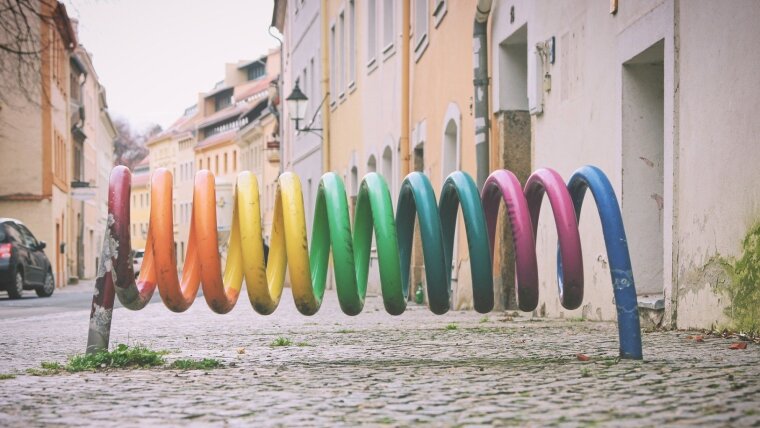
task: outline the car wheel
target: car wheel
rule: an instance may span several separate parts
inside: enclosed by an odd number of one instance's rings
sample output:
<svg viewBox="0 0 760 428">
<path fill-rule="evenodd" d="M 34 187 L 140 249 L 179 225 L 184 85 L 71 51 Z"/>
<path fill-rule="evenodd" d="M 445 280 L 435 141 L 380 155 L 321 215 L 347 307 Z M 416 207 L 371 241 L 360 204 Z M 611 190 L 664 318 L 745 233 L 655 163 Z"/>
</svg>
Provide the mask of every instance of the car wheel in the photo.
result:
<svg viewBox="0 0 760 428">
<path fill-rule="evenodd" d="M 44 283 L 42 287 L 35 289 L 36 293 L 39 297 L 50 297 L 53 293 L 55 289 L 55 285 L 52 273 L 48 272 L 45 277 Z"/>
<path fill-rule="evenodd" d="M 15 282 L 8 287 L 7 291 L 10 299 L 19 299 L 22 297 L 24 284 L 23 276 L 21 271 L 17 269 L 15 278 Z"/>
</svg>

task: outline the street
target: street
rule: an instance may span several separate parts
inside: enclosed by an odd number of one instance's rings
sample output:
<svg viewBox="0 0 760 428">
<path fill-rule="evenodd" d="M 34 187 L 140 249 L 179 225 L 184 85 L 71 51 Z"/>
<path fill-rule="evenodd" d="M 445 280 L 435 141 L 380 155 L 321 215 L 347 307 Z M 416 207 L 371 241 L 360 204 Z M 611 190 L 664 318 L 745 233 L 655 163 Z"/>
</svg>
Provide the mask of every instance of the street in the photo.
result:
<svg viewBox="0 0 760 428">
<path fill-rule="evenodd" d="M 729 350 L 735 340 L 709 336 L 694 341 L 695 332 L 663 331 L 644 334 L 644 361 L 617 361 L 618 341 L 615 323 L 534 318 L 529 314 L 492 313 L 486 316 L 470 311 L 453 311 L 438 317 L 424 307 L 412 305 L 401 317 L 385 314 L 380 297 L 368 297 L 363 313 L 352 318 L 341 313 L 333 290 L 329 290 L 319 314 L 307 318 L 295 311 L 291 293 L 286 289 L 279 308 L 272 316 L 256 315 L 243 295 L 231 313 L 222 316 L 212 313 L 201 298 L 185 313 L 172 313 L 161 304 L 152 304 L 140 311 L 115 310 L 110 344 L 143 344 L 153 349 L 170 351 L 166 358 L 216 358 L 224 367 L 211 370 L 136 369 L 35 376 L 25 372 L 45 361 L 64 362 L 68 356 L 84 352 L 89 310 L 70 310 L 80 293 L 53 313 L 4 320 L 0 373 L 16 375 L 0 382 L 4 397 L 0 404 L 0 426 L 149 425 L 260 426 L 354 426 L 359 424 L 400 426 L 416 424 L 439 426 L 515 425 L 574 425 L 647 426 L 667 423 L 748 426 L 760 424 L 760 346 L 750 343 L 745 350 Z M 278 339 L 286 340 L 288 346 L 274 346 Z M 579 361 L 577 354 L 587 355 L 590 361 Z"/>
<path fill-rule="evenodd" d="M 50 298 L 38 298 L 33 290 L 25 290 L 23 298 L 18 300 L 10 300 L 5 292 L 0 292 L 0 320 L 24 317 L 37 317 L 42 315 L 55 314 L 81 310 L 89 311 L 92 299 L 94 280 L 84 280 L 77 284 L 68 286 L 62 289 L 57 289 Z M 152 303 L 160 300 L 159 293 L 155 293 Z M 115 306 L 121 307 L 117 299 Z"/>
<path fill-rule="evenodd" d="M 70 312 L 68 311 L 88 310 L 92 299 L 92 287 L 93 283 L 90 281 L 84 281 L 79 284 L 68 286 L 62 289 L 57 289 L 50 298 L 39 298 L 33 290 L 25 290 L 22 299 L 16 300 L 10 300 L 5 292 L 0 292 L 0 320 L 4 320 L 22 317 L 37 317 L 43 315 Z"/>
</svg>

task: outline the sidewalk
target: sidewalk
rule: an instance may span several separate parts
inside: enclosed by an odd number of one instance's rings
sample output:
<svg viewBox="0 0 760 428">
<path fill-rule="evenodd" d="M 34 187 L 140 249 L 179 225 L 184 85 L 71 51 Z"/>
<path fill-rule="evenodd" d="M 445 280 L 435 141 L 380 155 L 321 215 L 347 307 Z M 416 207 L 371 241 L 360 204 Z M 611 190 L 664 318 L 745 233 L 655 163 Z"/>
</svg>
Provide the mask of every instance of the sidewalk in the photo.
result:
<svg viewBox="0 0 760 428">
<path fill-rule="evenodd" d="M 743 426 L 760 425 L 760 346 L 750 343 L 746 350 L 728 350 L 732 340 L 706 336 L 703 342 L 688 339 L 690 332 L 660 332 L 644 334 L 644 362 L 617 361 L 617 329 L 613 323 L 533 320 L 525 313 L 513 318 L 502 312 L 485 316 L 472 312 L 455 312 L 436 317 L 425 308 L 413 306 L 403 316 L 393 317 L 384 312 L 380 298 L 369 298 L 364 313 L 354 318 L 341 314 L 334 294 L 329 294 L 321 311 L 311 318 L 298 315 L 288 289 L 277 312 L 266 317 L 255 314 L 244 295 L 230 315 L 214 315 L 200 298 L 187 313 L 173 314 L 161 304 L 153 304 L 138 312 L 115 310 L 111 345 L 128 342 L 171 351 L 167 359 L 212 357 L 223 361 L 226 367 L 206 372 L 162 369 L 118 371 L 34 377 L 24 373 L 25 368 L 38 367 L 41 361 L 64 361 L 67 355 L 84 352 L 88 321 L 86 311 L 6 321 L 0 341 L 4 356 L 0 364 L 0 373 L 17 373 L 16 379 L 0 380 L 0 426 L 61 426 L 86 424 L 132 426 L 163 424 L 216 426 L 291 425 L 321 426 L 386 425 L 578 425 L 643 426 L 669 423 Z M 270 347 L 270 343 L 280 336 L 309 346 Z M 592 357 L 588 362 L 577 361 L 578 352 Z"/>
</svg>

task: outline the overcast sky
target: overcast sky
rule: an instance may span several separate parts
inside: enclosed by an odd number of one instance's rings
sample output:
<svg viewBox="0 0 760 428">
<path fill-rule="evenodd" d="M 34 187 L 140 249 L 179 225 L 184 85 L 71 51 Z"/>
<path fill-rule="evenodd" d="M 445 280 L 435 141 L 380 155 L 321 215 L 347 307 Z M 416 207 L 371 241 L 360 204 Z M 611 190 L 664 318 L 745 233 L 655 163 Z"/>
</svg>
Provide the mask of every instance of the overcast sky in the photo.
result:
<svg viewBox="0 0 760 428">
<path fill-rule="evenodd" d="M 165 128 L 183 113 L 184 109 L 197 101 L 197 94 L 207 90 L 224 77 L 224 64 L 242 59 L 253 59 L 280 45 L 268 33 L 273 4 L 273 0 L 64 0 L 69 16 L 79 20 L 79 40 L 93 56 L 93 62 L 100 81 L 106 88 L 111 116 L 125 118 L 139 130 L 155 122 Z"/>
</svg>

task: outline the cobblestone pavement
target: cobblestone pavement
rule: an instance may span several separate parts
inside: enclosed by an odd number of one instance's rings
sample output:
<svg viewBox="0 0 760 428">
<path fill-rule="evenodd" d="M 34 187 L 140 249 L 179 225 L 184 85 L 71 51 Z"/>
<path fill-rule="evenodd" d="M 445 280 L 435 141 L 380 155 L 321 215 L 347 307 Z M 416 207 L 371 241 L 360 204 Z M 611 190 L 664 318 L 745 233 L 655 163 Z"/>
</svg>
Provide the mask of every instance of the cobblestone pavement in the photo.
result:
<svg viewBox="0 0 760 428">
<path fill-rule="evenodd" d="M 228 315 L 213 315 L 200 298 L 188 312 L 176 315 L 158 303 L 138 312 L 116 309 L 111 343 L 141 344 L 170 351 L 168 359 L 213 357 L 224 362 L 225 368 L 206 371 L 183 371 L 164 368 L 40 376 L 26 374 L 25 369 L 39 366 L 42 361 L 60 361 L 85 349 L 88 311 L 5 320 L 0 338 L 0 373 L 15 373 L 17 377 L 0 381 L 0 426 L 120 425 L 285 426 L 419 425 L 440 426 L 507 425 L 579 425 L 642 426 L 672 424 L 760 426 L 760 346 L 750 343 L 746 350 L 728 350 L 731 340 L 706 336 L 703 343 L 688 339 L 689 332 L 660 332 L 644 334 L 645 362 L 616 361 L 618 337 L 614 323 L 534 320 L 526 313 L 513 318 L 502 312 L 485 316 L 472 312 L 454 312 L 438 317 L 422 307 L 411 307 L 403 316 L 393 317 L 384 312 L 380 298 L 369 298 L 365 312 L 355 318 L 341 314 L 334 294 L 329 294 L 321 311 L 311 318 L 299 315 L 287 290 L 280 308 L 271 316 L 256 315 L 242 296 L 238 306 Z M 274 347 L 270 345 L 277 336 L 292 339 L 293 346 Z M 592 357 L 588 362 L 578 361 L 578 352 Z"/>
</svg>

